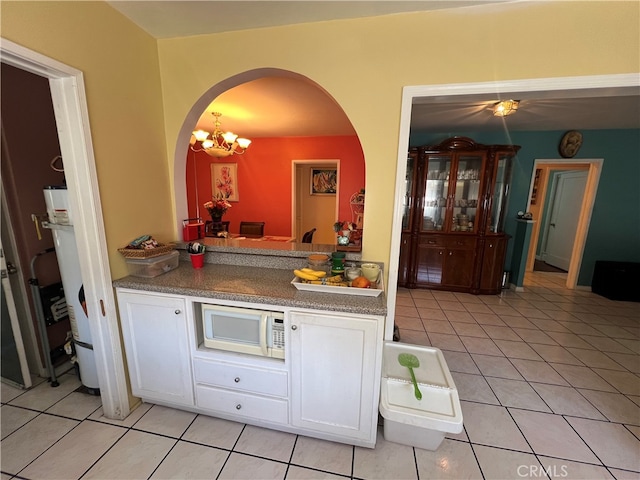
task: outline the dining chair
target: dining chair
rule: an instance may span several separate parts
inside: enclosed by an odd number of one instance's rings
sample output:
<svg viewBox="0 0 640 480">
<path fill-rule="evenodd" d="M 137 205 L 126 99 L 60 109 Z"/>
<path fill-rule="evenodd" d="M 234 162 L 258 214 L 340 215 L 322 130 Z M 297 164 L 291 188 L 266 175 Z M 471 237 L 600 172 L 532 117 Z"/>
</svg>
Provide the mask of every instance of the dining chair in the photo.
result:
<svg viewBox="0 0 640 480">
<path fill-rule="evenodd" d="M 303 234 L 302 241 L 302 243 L 312 243 L 313 236 L 316 230 L 316 228 L 314 228 L 310 230 Z"/>
<path fill-rule="evenodd" d="M 239 231 L 240 235 L 255 237 L 260 237 L 264 236 L 264 228 L 265 222 L 250 222 L 240 221 L 240 227 Z"/>
</svg>

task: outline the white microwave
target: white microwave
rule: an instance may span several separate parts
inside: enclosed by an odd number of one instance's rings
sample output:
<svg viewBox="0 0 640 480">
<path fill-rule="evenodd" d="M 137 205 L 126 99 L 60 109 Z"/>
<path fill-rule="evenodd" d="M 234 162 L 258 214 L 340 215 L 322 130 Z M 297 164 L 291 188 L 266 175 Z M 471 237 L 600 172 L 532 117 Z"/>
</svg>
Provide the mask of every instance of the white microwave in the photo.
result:
<svg viewBox="0 0 640 480">
<path fill-rule="evenodd" d="M 284 359 L 284 313 L 252 309 L 202 304 L 202 317 L 204 340 L 204 347 L 209 348 L 262 356 Z"/>
</svg>

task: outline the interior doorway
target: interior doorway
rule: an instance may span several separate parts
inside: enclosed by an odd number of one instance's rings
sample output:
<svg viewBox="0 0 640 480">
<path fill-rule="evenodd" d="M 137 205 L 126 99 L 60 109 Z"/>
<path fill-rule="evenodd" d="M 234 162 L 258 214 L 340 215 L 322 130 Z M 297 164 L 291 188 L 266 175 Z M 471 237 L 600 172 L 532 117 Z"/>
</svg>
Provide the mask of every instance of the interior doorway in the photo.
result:
<svg viewBox="0 0 640 480">
<path fill-rule="evenodd" d="M 582 260 L 583 253 L 603 162 L 603 159 L 541 159 L 534 162 L 527 210 L 532 213 L 534 221 L 532 234 L 527 255 L 526 272 L 534 271 L 539 240 L 543 240 L 548 243 L 548 229 L 544 226 L 551 223 L 552 209 L 552 203 L 547 193 L 552 191 L 553 180 L 557 172 L 564 172 L 581 173 L 587 176 L 584 180 L 584 191 L 579 202 L 575 200 L 573 213 L 563 212 L 574 216 L 572 229 L 575 233 L 573 240 L 566 251 L 564 246 L 560 248 L 565 252 L 560 256 L 567 257 L 561 264 L 552 260 L 551 265 L 567 267 L 566 288 L 575 289 Z"/>
<path fill-rule="evenodd" d="M 292 203 L 292 228 L 293 236 L 300 242 L 305 232 L 316 229 L 313 236 L 313 243 L 322 244 L 332 244 L 336 241 L 332 227 L 338 217 L 339 180 L 340 168 L 340 160 L 293 160 L 292 165 L 293 170 Z M 321 172 L 336 171 L 335 193 L 313 193 L 312 179 L 314 172 Z"/>
<path fill-rule="evenodd" d="M 65 175 L 69 192 L 69 203 L 78 225 L 76 229 L 77 243 L 93 340 L 104 415 L 109 418 L 124 419 L 130 412 L 129 398 L 119 326 L 109 264 L 97 175 L 93 153 L 86 96 L 82 72 L 57 61 L 7 40 L 3 40 L 0 49 L 3 63 L 48 79 L 53 102 L 61 154 L 65 161 Z"/>
<path fill-rule="evenodd" d="M 619 74 L 613 75 L 512 80 L 461 84 L 452 84 L 409 86 L 403 88 L 396 167 L 395 199 L 392 226 L 393 233 L 391 240 L 388 274 L 387 305 L 388 318 L 393 319 L 395 315 L 402 225 L 402 206 L 405 198 L 406 184 L 406 163 L 411 127 L 412 104 L 419 102 L 425 103 L 438 101 L 443 98 L 466 96 L 470 100 L 475 96 L 480 98 L 484 95 L 501 95 L 508 96 L 519 93 L 540 96 L 550 94 L 571 96 L 576 93 L 589 94 L 595 96 L 619 96 L 628 95 L 630 90 L 638 88 L 638 79 L 636 74 Z M 587 188 L 594 188 L 590 184 L 599 178 L 600 170 L 597 166 L 590 167 L 590 172 Z M 393 321 L 388 321 L 385 327 L 385 339 L 389 340 L 393 338 Z M 577 271 L 574 267 L 573 275 L 568 275 L 567 282 L 575 286 L 577 281 Z M 580 258 L 584 247 L 584 243 L 580 248 Z"/>
<path fill-rule="evenodd" d="M 563 171 L 561 172 L 552 172 L 550 194 L 543 223 L 541 218 L 542 237 L 539 243 L 537 257 L 547 264 L 568 272 L 571 254 L 575 240 L 576 231 L 588 173 L 584 171 Z"/>
</svg>

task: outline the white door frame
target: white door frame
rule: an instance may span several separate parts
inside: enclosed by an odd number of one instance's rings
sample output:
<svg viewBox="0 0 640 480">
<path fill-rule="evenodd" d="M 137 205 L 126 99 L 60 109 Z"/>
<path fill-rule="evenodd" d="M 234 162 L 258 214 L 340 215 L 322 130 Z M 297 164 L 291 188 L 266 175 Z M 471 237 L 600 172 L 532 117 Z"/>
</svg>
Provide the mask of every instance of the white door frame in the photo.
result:
<svg viewBox="0 0 640 480">
<path fill-rule="evenodd" d="M 385 340 L 391 340 L 393 336 L 399 260 L 402 226 L 402 209 L 405 187 L 406 161 L 409 144 L 412 105 L 415 99 L 440 97 L 466 95 L 494 95 L 498 98 L 504 94 L 524 92 L 537 92 L 541 94 L 553 91 L 558 92 L 584 90 L 588 90 L 596 94 L 600 91 L 604 92 L 601 96 L 621 95 L 623 91 L 630 95 L 629 90 L 640 87 L 640 75 L 633 74 L 626 74 L 571 77 L 566 77 L 473 83 L 409 86 L 403 87 L 400 121 L 394 206 L 388 276 L 387 301 L 388 321 L 385 327 Z"/>
<path fill-rule="evenodd" d="M 0 53 L 2 62 L 43 77 L 49 80 L 60 145 L 68 188 L 70 205 L 77 220 L 75 230 L 83 280 L 86 294 L 90 328 L 93 342 L 104 416 L 109 418 L 124 419 L 130 411 L 120 332 L 110 272 L 99 191 L 92 144 L 83 74 L 78 70 L 7 40 L 1 38 Z"/>
</svg>

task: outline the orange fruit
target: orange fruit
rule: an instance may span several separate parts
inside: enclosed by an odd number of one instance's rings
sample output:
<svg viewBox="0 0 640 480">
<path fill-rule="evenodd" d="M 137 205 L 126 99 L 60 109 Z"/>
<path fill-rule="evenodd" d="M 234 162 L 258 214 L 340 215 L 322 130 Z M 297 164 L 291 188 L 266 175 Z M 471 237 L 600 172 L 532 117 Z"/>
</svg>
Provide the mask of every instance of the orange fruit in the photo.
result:
<svg viewBox="0 0 640 480">
<path fill-rule="evenodd" d="M 358 276 L 360 277 L 356 277 L 351 283 L 352 288 L 353 287 L 360 288 L 370 288 L 371 284 L 371 283 L 368 279 L 363 276 Z"/>
</svg>

